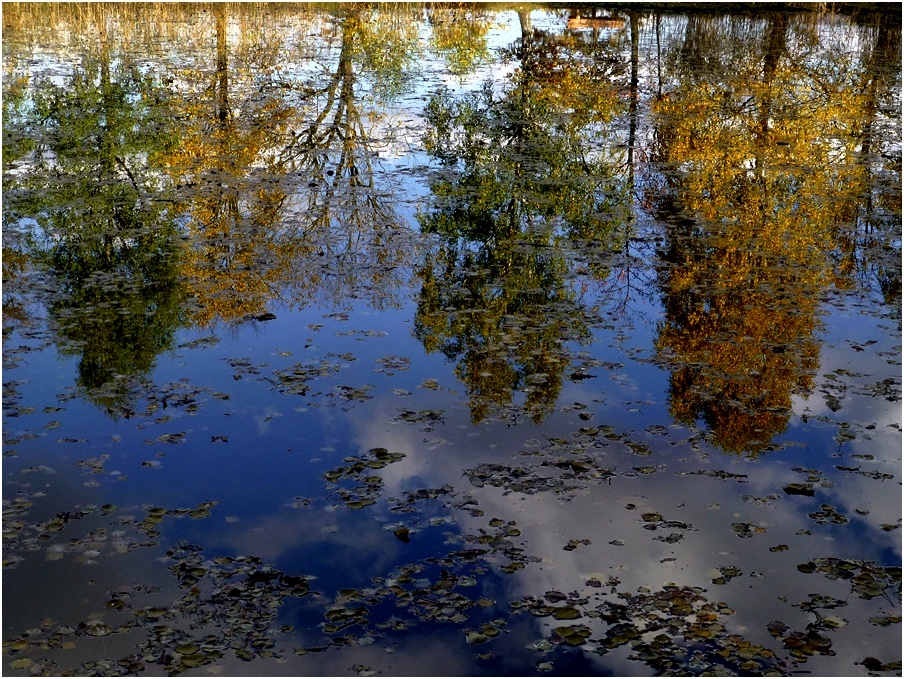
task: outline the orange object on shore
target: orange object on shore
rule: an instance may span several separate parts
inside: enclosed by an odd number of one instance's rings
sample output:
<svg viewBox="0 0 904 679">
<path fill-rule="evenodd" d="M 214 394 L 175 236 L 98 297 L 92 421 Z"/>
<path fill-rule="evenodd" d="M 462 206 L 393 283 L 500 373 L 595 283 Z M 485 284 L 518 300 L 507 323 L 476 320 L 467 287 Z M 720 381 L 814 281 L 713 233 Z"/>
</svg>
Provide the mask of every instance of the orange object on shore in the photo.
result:
<svg viewBox="0 0 904 679">
<path fill-rule="evenodd" d="M 608 18 L 589 18 L 575 17 L 568 19 L 567 28 L 573 30 L 589 28 L 600 29 L 615 29 L 622 28 L 625 24 L 624 20 Z"/>
</svg>

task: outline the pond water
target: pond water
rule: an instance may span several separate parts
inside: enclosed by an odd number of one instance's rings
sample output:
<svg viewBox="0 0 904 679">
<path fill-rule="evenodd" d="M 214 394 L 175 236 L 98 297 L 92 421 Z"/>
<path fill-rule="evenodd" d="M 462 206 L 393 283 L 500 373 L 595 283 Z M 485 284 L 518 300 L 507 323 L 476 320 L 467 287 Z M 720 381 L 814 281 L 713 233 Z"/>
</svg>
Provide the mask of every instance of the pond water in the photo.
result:
<svg viewBox="0 0 904 679">
<path fill-rule="evenodd" d="M 738 8 L 487 5 L 3 4 L 3 673 L 10 675 L 789 675 L 901 675 L 901 7 L 743 11 Z"/>
</svg>

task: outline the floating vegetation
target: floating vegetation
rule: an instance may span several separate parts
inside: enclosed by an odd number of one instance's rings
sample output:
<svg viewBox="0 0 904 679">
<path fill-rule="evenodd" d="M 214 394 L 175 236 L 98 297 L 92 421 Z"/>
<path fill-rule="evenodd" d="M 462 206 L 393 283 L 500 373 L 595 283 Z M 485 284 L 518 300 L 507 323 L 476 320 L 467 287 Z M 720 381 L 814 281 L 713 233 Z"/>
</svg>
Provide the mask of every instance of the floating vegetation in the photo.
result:
<svg viewBox="0 0 904 679">
<path fill-rule="evenodd" d="M 901 229 L 900 20 L 896 7 L 825 5 L 698 12 L 699 7 L 338 3 L 334 5 L 14 3 L 3 4 L 3 459 L 4 673 L 18 676 L 432 674 L 681 675 L 900 674 Z"/>
<path fill-rule="evenodd" d="M 564 483 L 561 479 L 555 476 L 540 476 L 532 472 L 531 468 L 524 466 L 518 466 L 490 463 L 484 463 L 474 468 L 465 470 L 471 485 L 479 488 L 488 485 L 505 488 L 507 492 L 516 492 L 530 494 L 563 488 Z"/>
<path fill-rule="evenodd" d="M 418 411 L 414 411 L 406 409 L 399 409 L 399 414 L 395 417 L 389 420 L 390 423 L 404 422 L 411 423 L 426 424 L 423 430 L 428 432 L 433 430 L 437 424 L 442 424 L 444 420 L 443 412 L 436 410 L 426 409 Z"/>
<path fill-rule="evenodd" d="M 732 579 L 741 575 L 742 575 L 742 571 L 736 567 L 732 566 L 722 566 L 717 569 L 719 574 L 718 576 L 712 579 L 713 584 L 724 585 Z"/>
<path fill-rule="evenodd" d="M 879 480 L 887 480 L 896 478 L 893 474 L 882 473 L 877 471 L 865 471 L 858 467 L 850 467 L 839 465 L 835 465 L 835 469 L 843 472 L 854 473 L 869 478 Z"/>
<path fill-rule="evenodd" d="M 6 648 L 12 653 L 21 653 L 32 647 L 57 648 L 71 642 L 78 646 L 78 636 L 102 637 L 144 631 L 144 638 L 137 643 L 135 652 L 117 660 L 106 661 L 105 674 L 119 675 L 147 671 L 176 675 L 194 668 L 211 664 L 227 654 L 249 661 L 257 657 L 280 657 L 271 623 L 284 599 L 304 597 L 311 593 L 307 578 L 287 574 L 264 564 L 256 557 L 218 557 L 204 560 L 202 547 L 183 543 L 167 552 L 169 570 L 177 579 L 184 595 L 165 605 L 146 605 L 137 609 L 132 603 L 135 598 L 154 595 L 141 587 L 116 592 L 106 605 L 107 609 L 123 614 L 122 622 L 114 626 L 99 618 L 92 618 L 73 627 L 54 624 L 29 637 L 27 643 L 9 643 Z M 93 673 L 94 663 L 86 663 L 74 669 L 77 674 Z M 41 671 L 62 674 L 64 668 L 52 663 Z M 19 667 L 31 666 L 20 662 Z"/>
<path fill-rule="evenodd" d="M 740 538 L 749 538 L 758 533 L 763 533 L 767 530 L 763 527 L 748 523 L 733 523 L 731 526 L 732 531 Z"/>
<path fill-rule="evenodd" d="M 658 591 L 642 588 L 636 594 L 619 593 L 616 601 L 608 601 L 585 611 L 591 623 L 556 627 L 545 640 L 551 645 L 585 646 L 597 654 L 604 655 L 622 646 L 631 646 L 631 658 L 644 663 L 659 673 L 701 675 L 714 673 L 732 675 L 752 673 L 770 676 L 783 676 L 787 672 L 772 650 L 751 643 L 739 635 L 730 633 L 722 621 L 735 612 L 723 603 L 710 602 L 704 595 L 705 590 L 669 585 Z M 566 611 L 566 619 L 578 609 L 570 606 L 556 608 L 529 597 L 515 605 L 515 611 L 525 610 L 539 616 L 555 615 L 555 610 Z M 601 633 L 598 626 L 604 623 L 606 628 Z M 586 605 L 588 600 L 576 600 Z M 538 644 L 538 650 L 545 650 Z"/>
<path fill-rule="evenodd" d="M 390 503 L 394 503 L 390 507 L 391 511 L 398 513 L 410 513 L 418 510 L 420 505 L 426 501 L 449 497 L 455 495 L 453 487 L 448 484 L 440 488 L 425 488 L 412 491 L 406 491 L 403 498 L 389 498 Z M 442 504 L 448 507 L 450 503 L 447 501 Z"/>
<path fill-rule="evenodd" d="M 792 483 L 787 485 L 783 488 L 784 492 L 789 495 L 799 495 L 812 497 L 816 494 L 812 483 Z"/>
<path fill-rule="evenodd" d="M 684 522 L 672 520 L 664 520 L 661 514 L 654 512 L 650 512 L 642 514 L 641 518 L 644 523 L 643 528 L 649 531 L 657 531 L 661 529 L 672 531 L 665 535 L 657 535 L 653 537 L 653 540 L 664 542 L 668 544 L 674 544 L 684 539 L 686 531 L 692 531 L 696 530 L 692 525 Z"/>
<path fill-rule="evenodd" d="M 745 474 L 740 474 L 732 473 L 722 470 L 716 470 L 708 469 L 706 470 L 697 470 L 678 472 L 675 474 L 682 475 L 702 475 L 715 478 L 722 480 L 733 480 L 739 483 L 746 483 L 748 476 Z"/>
<path fill-rule="evenodd" d="M 411 359 L 405 357 L 393 356 L 388 356 L 377 359 L 376 363 L 380 364 L 380 368 L 375 369 L 375 372 L 380 372 L 384 373 L 388 376 L 393 376 L 395 372 L 408 370 L 411 363 Z"/>
<path fill-rule="evenodd" d="M 454 549 L 442 558 L 430 557 L 422 562 L 400 566 L 391 576 L 375 578 L 376 586 L 370 587 L 341 589 L 332 607 L 326 611 L 321 629 L 329 637 L 320 644 L 294 650 L 299 654 L 323 651 L 330 647 L 368 643 L 392 630 L 405 630 L 419 623 L 442 623 L 459 625 L 487 615 L 497 602 L 474 594 L 479 593 L 478 582 L 489 573 L 486 567 L 499 554 L 518 561 L 511 561 L 500 570 L 523 568 L 528 558 L 509 539 L 515 533 L 514 522 L 490 521 L 496 532 L 462 537 L 463 542 L 479 544 L 479 548 Z M 507 619 L 497 617 L 482 623 L 477 627 L 467 626 L 462 628 L 466 643 L 481 645 L 499 635 L 507 624 Z M 378 622 L 373 622 L 375 612 L 387 610 L 381 605 L 388 600 L 393 601 L 395 614 Z M 410 529 L 400 525 L 393 533 L 404 542 L 410 541 Z M 338 635 L 349 627 L 358 629 L 354 637 Z"/>
<path fill-rule="evenodd" d="M 324 359 L 320 361 L 307 361 L 296 363 L 290 368 L 274 370 L 274 373 L 278 379 L 278 388 L 281 393 L 292 395 L 307 396 L 310 383 L 315 379 L 336 374 L 343 365 L 339 362 Z"/>
<path fill-rule="evenodd" d="M 860 662 L 869 672 L 896 672 L 900 673 L 902 669 L 902 664 L 901 660 L 884 663 L 882 661 L 872 657 L 867 657 Z"/>
<path fill-rule="evenodd" d="M 583 545 L 590 545 L 591 541 L 585 538 L 586 539 L 573 539 L 569 540 L 567 544 L 563 548 L 563 550 L 568 551 L 573 551 L 579 547 Z"/>
<path fill-rule="evenodd" d="M 80 509 L 59 512 L 48 521 L 31 522 L 23 520 L 10 520 L 12 516 L 25 517 L 35 504 L 22 494 L 8 508 L 4 513 L 3 547 L 9 561 L 4 567 L 14 567 L 27 553 L 44 551 L 44 561 L 58 561 L 69 555 L 76 561 L 84 563 L 96 563 L 99 558 L 128 553 L 140 547 L 152 547 L 158 544 L 155 538 L 160 535 L 159 524 L 167 517 L 201 519 L 211 516 L 211 510 L 219 504 L 217 500 L 201 502 L 196 507 L 171 509 L 152 507 L 147 509 L 147 515 L 142 521 L 136 521 L 134 515 L 120 514 L 112 525 L 113 529 L 104 526 L 96 527 L 79 536 L 68 536 L 65 541 L 58 541 L 57 534 L 68 534 L 70 523 L 96 517 L 114 516 L 120 509 L 110 503 L 99 507 L 93 505 Z M 129 535 L 129 530 L 137 531 L 141 535 Z"/>
<path fill-rule="evenodd" d="M 345 457 L 344 461 L 350 464 L 340 466 L 324 473 L 323 477 L 327 484 L 327 488 L 333 491 L 349 509 L 360 509 L 366 506 L 374 504 L 381 493 L 383 488 L 383 480 L 381 476 L 370 473 L 405 458 L 403 453 L 391 452 L 384 448 L 373 448 L 366 455 Z M 340 487 L 339 482 L 351 479 L 359 484 L 348 488 Z"/>
<path fill-rule="evenodd" d="M 797 566 L 798 571 L 805 573 L 820 573 L 830 580 L 845 580 L 850 582 L 851 592 L 864 599 L 869 599 L 879 596 L 886 596 L 885 591 L 891 587 L 899 599 L 901 598 L 901 568 L 897 566 L 882 567 L 873 562 L 841 559 L 836 557 L 822 557 Z"/>
<path fill-rule="evenodd" d="M 819 524 L 831 523 L 842 525 L 848 523 L 848 518 L 844 515 L 836 511 L 835 507 L 829 504 L 821 504 L 819 511 L 809 513 L 809 517 L 815 520 Z"/>
</svg>

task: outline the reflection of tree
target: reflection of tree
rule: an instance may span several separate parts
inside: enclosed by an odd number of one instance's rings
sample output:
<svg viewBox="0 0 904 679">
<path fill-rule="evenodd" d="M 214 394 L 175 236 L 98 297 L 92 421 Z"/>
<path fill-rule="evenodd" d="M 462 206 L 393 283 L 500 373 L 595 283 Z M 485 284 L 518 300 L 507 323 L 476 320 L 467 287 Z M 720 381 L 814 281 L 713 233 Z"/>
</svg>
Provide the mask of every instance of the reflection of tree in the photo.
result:
<svg viewBox="0 0 904 679">
<path fill-rule="evenodd" d="M 674 361 L 670 394 L 672 413 L 679 422 L 707 421 L 716 444 L 729 452 L 760 452 L 788 423 L 792 393 L 807 392 L 819 360 L 814 336 L 820 292 L 837 280 L 834 264 L 840 226 L 852 221 L 865 184 L 861 169 L 846 160 L 854 154 L 857 139 L 838 135 L 839 125 L 860 113 L 861 101 L 848 95 L 829 54 L 813 52 L 809 41 L 797 36 L 792 41 L 787 17 L 775 14 L 764 24 L 746 24 L 750 31 L 760 30 L 759 40 L 718 41 L 710 32 L 715 26 L 701 17 L 690 17 L 685 44 L 694 48 L 679 51 L 675 65 L 683 80 L 657 103 L 659 158 L 663 168 L 683 168 L 667 175 L 665 195 L 656 199 L 660 216 L 671 224 L 662 273 L 665 314 L 657 342 L 660 353 Z M 748 50 L 751 42 L 764 46 L 758 55 Z M 712 71 L 702 70 L 701 63 L 716 63 Z M 718 65 L 736 64 L 732 74 Z M 734 55 L 731 45 L 745 52 Z"/>
<path fill-rule="evenodd" d="M 4 131 L 30 138 L 29 171 L 5 186 L 4 222 L 12 225 L 26 218 L 36 220 L 40 231 L 32 236 L 38 259 L 51 268 L 58 287 L 49 308 L 62 352 L 80 355 L 78 383 L 89 390 L 94 401 L 115 407 L 128 399 L 129 379 L 149 373 L 158 354 L 169 346 L 180 321 L 181 287 L 176 276 L 177 244 L 173 218 L 152 168 L 156 152 L 174 142 L 164 109 L 168 97 L 159 84 L 126 63 L 113 68 L 106 40 L 105 23 L 99 22 L 100 50 L 64 85 L 37 85 L 30 114 L 6 121 Z"/>
<path fill-rule="evenodd" d="M 419 50 L 417 18 L 418 11 L 411 6 L 390 4 L 377 7 L 366 8 L 356 4 L 339 12 L 339 17 L 342 21 L 342 43 L 351 45 L 354 59 L 360 66 L 361 72 L 369 77 L 374 92 L 381 101 L 391 101 L 410 89 L 418 73 L 418 63 L 416 59 Z"/>
<path fill-rule="evenodd" d="M 199 81 L 187 79 L 187 86 L 198 90 L 183 98 L 179 115 L 184 121 L 181 144 L 165 159 L 171 175 L 180 186 L 179 211 L 185 215 L 189 241 L 180 268 L 194 299 L 191 322 L 204 326 L 216 318 L 229 319 L 265 313 L 279 267 L 275 260 L 274 224 L 285 196 L 278 185 L 256 176 L 252 168 L 262 160 L 266 151 L 277 143 L 292 109 L 277 95 L 262 86 L 273 71 L 276 54 L 258 52 L 259 61 L 248 61 L 230 70 L 230 56 L 227 45 L 227 6 L 221 5 L 214 9 L 215 52 L 212 67 Z M 250 98 L 248 77 L 256 79 L 263 94 Z M 247 76 L 242 82 L 236 72 Z"/>
<path fill-rule="evenodd" d="M 15 223 L 17 218 L 9 208 L 10 200 L 5 198 L 5 207 L 3 216 L 2 263 L 3 294 L 2 305 L 3 334 L 4 338 L 16 327 L 27 323 L 29 318 L 25 289 L 30 259 L 22 229 Z M 29 77 L 9 71 L 4 73 L 2 102 L 3 110 L 3 150 L 2 157 L 5 187 L 7 191 L 14 182 L 7 174 L 20 161 L 27 161 L 35 147 L 34 135 L 29 133 L 28 88 Z"/>
<path fill-rule="evenodd" d="M 471 73 L 483 64 L 489 62 L 490 54 L 486 40 L 486 35 L 491 25 L 491 20 L 488 13 L 475 4 L 467 5 L 458 4 L 451 6 L 434 5 L 428 11 L 427 18 L 432 29 L 431 42 L 434 51 L 444 58 L 451 74 L 462 77 Z"/>
<path fill-rule="evenodd" d="M 890 14 L 882 12 L 875 15 L 865 15 L 874 20 L 860 27 L 862 51 L 860 68 L 855 64 L 851 71 L 859 76 L 856 88 L 862 103 L 862 118 L 854 122 L 854 135 L 861 143 L 858 160 L 864 171 L 866 188 L 858 209 L 856 229 L 852 229 L 843 247 L 850 269 L 857 272 L 869 287 L 875 287 L 893 313 L 901 317 L 901 246 L 900 242 L 901 204 L 900 103 L 896 93 L 900 91 L 901 71 L 901 26 Z"/>
<path fill-rule="evenodd" d="M 27 306 L 27 296 L 23 291 L 25 275 L 28 269 L 30 259 L 27 250 L 20 241 L 20 236 L 9 232 L 4 225 L 4 241 L 2 251 L 2 275 L 3 285 L 2 308 L 3 334 L 4 339 L 14 328 L 28 324 L 29 316 Z"/>
<path fill-rule="evenodd" d="M 527 12 L 522 12 L 522 39 L 508 55 L 520 64 L 509 86 L 499 97 L 489 85 L 456 101 L 447 91 L 435 94 L 427 106 L 427 150 L 444 165 L 431 182 L 436 208 L 420 217 L 423 230 L 445 236 L 445 243 L 422 270 L 423 285 L 416 320 L 416 334 L 429 351 L 440 350 L 451 360 L 459 359 L 457 374 L 467 384 L 474 421 L 481 421 L 492 407 L 507 406 L 515 389 L 528 391 L 525 407 L 535 421 L 541 420 L 554 404 L 560 390 L 563 372 L 569 362 L 566 340 L 587 337 L 586 320 L 575 293 L 564 283 L 569 266 L 560 247 L 581 243 L 588 246 L 589 267 L 601 278 L 608 274 L 603 249 L 611 246 L 616 228 L 625 216 L 625 190 L 603 150 L 604 127 L 621 109 L 608 78 L 615 74 L 617 63 L 595 45 L 579 45 L 532 29 Z"/>
<path fill-rule="evenodd" d="M 656 347 L 678 364 L 671 376 L 670 398 L 672 414 L 678 422 L 689 423 L 702 417 L 711 428 L 715 444 L 730 452 L 758 451 L 787 426 L 792 393 L 808 390 L 812 375 L 818 365 L 818 347 L 813 338 L 818 288 L 792 272 L 780 273 L 783 261 L 759 253 L 743 251 L 757 244 L 735 240 L 734 246 L 713 245 L 726 238 L 688 222 L 672 226 L 669 249 L 664 253 L 664 302 L 666 318 L 660 329 Z"/>
<path fill-rule="evenodd" d="M 215 321 L 261 316 L 274 298 L 306 302 L 323 293 L 336 303 L 366 287 L 380 299 L 379 287 L 404 252 L 392 240 L 395 219 L 374 182 L 374 126 L 378 116 L 365 110 L 356 89 L 359 67 L 373 74 L 374 86 L 383 95 L 399 85 L 404 65 L 405 34 L 384 37 L 383 43 L 397 46 L 377 59 L 373 31 L 387 23 L 374 13 L 368 22 L 359 9 L 340 10 L 338 55 L 331 71 L 318 78 L 287 80 L 281 69 L 281 49 L 260 49 L 260 44 L 229 45 L 226 38 L 230 14 L 224 5 L 215 9 L 216 65 L 203 80 L 192 83 L 198 96 L 187 98 L 184 113 L 188 122 L 182 146 L 168 159 L 172 174 L 179 183 L 192 239 L 182 269 L 197 297 L 193 321 L 204 326 Z"/>
<path fill-rule="evenodd" d="M 394 7 L 370 11 L 354 5 L 338 12 L 338 55 L 329 75 L 306 92 L 305 115 L 299 122 L 289 143 L 279 152 L 278 161 L 289 172 L 302 174 L 308 179 L 292 198 L 291 211 L 304 216 L 302 229 L 305 239 L 312 244 L 315 256 L 302 263 L 304 269 L 295 279 L 307 281 L 309 287 L 302 293 L 309 298 L 316 291 L 334 303 L 363 297 L 378 309 L 386 305 L 402 282 L 401 271 L 412 255 L 411 245 L 393 207 L 395 178 L 384 173 L 378 162 L 382 149 L 394 142 L 391 119 L 365 89 L 361 72 L 369 77 L 379 100 L 399 91 L 408 76 L 403 76 L 404 66 L 412 60 L 414 47 L 411 21 L 406 23 Z"/>
<path fill-rule="evenodd" d="M 558 397 L 563 373 L 569 362 L 566 340 L 586 338 L 587 329 L 581 308 L 572 292 L 563 285 L 563 261 L 536 249 L 522 250 L 510 243 L 502 243 L 493 248 L 484 247 L 476 251 L 448 244 L 427 261 L 421 271 L 423 282 L 415 320 L 415 333 L 429 352 L 440 350 L 451 360 L 461 357 L 456 370 L 458 377 L 467 385 L 473 421 L 480 422 L 495 408 L 509 404 L 515 390 L 527 390 L 525 409 L 537 423 L 548 413 Z"/>
</svg>

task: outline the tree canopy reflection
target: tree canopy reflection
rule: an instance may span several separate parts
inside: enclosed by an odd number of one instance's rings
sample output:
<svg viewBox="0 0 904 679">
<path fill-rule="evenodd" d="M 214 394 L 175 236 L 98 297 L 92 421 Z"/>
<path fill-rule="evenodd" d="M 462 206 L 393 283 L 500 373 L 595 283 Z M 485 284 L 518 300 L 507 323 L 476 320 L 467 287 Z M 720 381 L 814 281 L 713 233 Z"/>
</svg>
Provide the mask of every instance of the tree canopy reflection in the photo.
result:
<svg viewBox="0 0 904 679">
<path fill-rule="evenodd" d="M 460 78 L 473 73 L 479 66 L 489 63 L 491 59 L 486 37 L 492 23 L 491 13 L 478 5 L 435 6 L 428 8 L 427 19 L 431 28 L 431 45 L 434 51 L 446 61 L 450 73 Z"/>
<path fill-rule="evenodd" d="M 728 22 L 715 17 L 689 16 L 683 41 L 675 45 L 666 58 L 679 83 L 654 104 L 657 126 L 656 158 L 664 178 L 653 198 L 657 216 L 670 224 L 662 255 L 661 282 L 665 312 L 657 341 L 658 350 L 673 363 L 670 394 L 671 411 L 677 422 L 689 423 L 701 417 L 710 426 L 714 442 L 728 452 L 758 453 L 768 448 L 771 438 L 788 426 L 792 395 L 809 393 L 820 350 L 815 336 L 821 295 L 830 285 L 845 286 L 845 228 L 853 223 L 867 185 L 863 164 L 855 162 L 863 136 L 849 121 L 868 118 L 869 94 L 849 88 L 852 70 L 864 67 L 817 43 L 812 26 L 776 13 L 764 21 Z"/>
<path fill-rule="evenodd" d="M 390 667 L 445 669 L 451 657 L 465 673 L 783 673 L 830 668 L 894 673 L 900 585 L 895 525 L 899 384 L 893 367 L 900 357 L 900 33 L 895 26 L 773 10 L 658 14 L 636 6 L 548 8 L 456 5 L 165 5 L 4 5 L 5 42 L 13 25 L 31 41 L 4 45 L 4 342 L 7 486 L 3 563 L 10 583 L 6 669 L 33 675 L 217 672 L 378 673 Z M 718 450 L 752 457 L 784 445 L 801 445 L 768 464 L 719 459 Z M 74 368 L 79 393 L 120 421 L 114 423 L 68 398 Z M 818 388 L 819 418 L 793 418 L 792 409 Z M 820 356 L 822 337 L 840 337 L 829 356 Z M 863 323 L 848 334 L 845 316 Z"/>
<path fill-rule="evenodd" d="M 133 8 L 142 21 L 126 30 L 117 6 L 10 8 L 7 29 L 38 21 L 49 41 L 56 26 L 74 26 L 91 38 L 77 47 L 81 65 L 66 65 L 65 82 L 29 79 L 10 67 L 4 82 L 5 229 L 37 220 L 41 228 L 30 247 L 4 238 L 4 276 L 19 281 L 33 251 L 62 281 L 51 308 L 63 349 L 81 356 L 80 384 L 96 388 L 120 375 L 146 375 L 179 327 L 213 327 L 270 317 L 271 312 L 316 303 L 347 307 L 359 299 L 378 309 L 401 304 L 413 270 L 420 284 L 415 333 L 428 351 L 443 351 L 468 387 L 475 422 L 526 392 L 525 408 L 537 422 L 555 405 L 569 361 L 568 342 L 589 340 L 594 313 L 583 296 L 591 282 L 617 285 L 613 263 L 633 234 L 636 195 L 669 228 L 657 265 L 665 315 L 656 346 L 673 365 L 671 411 L 680 423 L 704 419 L 725 450 L 759 452 L 788 424 L 792 394 L 809 392 L 818 356 L 819 306 L 826 290 L 867 285 L 900 317 L 900 133 L 895 116 L 900 73 L 886 64 L 900 62 L 900 29 L 887 21 L 849 28 L 856 51 L 829 43 L 805 14 L 774 13 L 751 17 L 690 14 L 677 31 L 660 36 L 658 14 L 570 11 L 566 28 L 535 29 L 529 8 L 515 8 L 520 38 L 493 56 L 486 41 L 496 15 L 480 6 L 343 5 L 327 8 L 273 6 L 265 12 L 224 3 L 193 14 L 185 6 Z M 420 228 L 438 239 L 417 239 L 405 225 L 411 184 L 388 159 L 412 142 L 413 128 L 438 166 L 428 181 L 432 200 L 418 215 Z M 396 114 L 402 95 L 428 91 L 415 78 L 439 56 L 464 93 L 433 87 L 421 117 L 405 131 Z M 492 57 L 509 75 L 476 85 L 473 74 Z M 13 285 L 3 296 L 8 322 L 28 315 Z M 159 51 L 161 38 L 186 43 L 176 59 Z M 656 73 L 660 95 L 647 105 L 645 84 Z M 663 38 L 660 62 L 643 46 Z M 170 15 L 194 18 L 179 35 Z M 436 245 L 423 258 L 414 243 Z M 129 41 L 141 46 L 142 60 L 131 53 Z"/>
<path fill-rule="evenodd" d="M 13 158 L 29 164 L 28 172 L 13 178 L 5 194 L 4 223 L 10 226 L 25 218 L 35 218 L 40 229 L 32 234 L 30 249 L 56 280 L 48 311 L 59 332 L 58 345 L 62 353 L 79 355 L 77 384 L 86 389 L 91 399 L 117 413 L 135 396 L 133 379 L 150 371 L 158 354 L 170 346 L 176 329 L 182 325 L 181 306 L 184 294 L 178 275 L 178 239 L 165 186 L 158 180 L 155 168 L 160 152 L 176 144 L 168 113 L 169 94 L 158 79 L 140 73 L 132 63 L 113 63 L 103 23 L 99 24 L 99 51 L 88 55 L 64 84 L 39 83 L 31 106 L 25 106 L 6 124 L 20 131 Z"/>
<path fill-rule="evenodd" d="M 118 27 L 119 10 L 113 5 L 70 16 L 66 7 L 17 8 L 12 20 L 26 23 L 37 16 L 76 24 L 91 38 L 78 47 L 82 61 L 61 84 L 53 74 L 32 79 L 15 76 L 4 80 L 4 171 L 15 171 L 5 178 L 4 224 L 8 229 L 38 219 L 29 247 L 4 238 L 6 274 L 14 277 L 32 255 L 63 281 L 50 306 L 63 352 L 80 356 L 78 381 L 108 406 L 128 410 L 126 393 L 153 368 L 156 356 L 169 347 L 178 326 L 202 327 L 263 317 L 274 304 L 305 305 L 317 299 L 336 306 L 365 295 L 378 308 L 390 303 L 413 251 L 394 212 L 392 192 L 379 186 L 378 145 L 386 141 L 392 124 L 377 102 L 400 93 L 410 74 L 415 26 L 404 12 L 357 7 L 291 17 L 320 31 L 316 44 L 262 30 L 266 16 L 222 4 L 199 16 L 195 30 L 209 37 L 210 50 L 186 50 L 186 63 L 162 60 L 154 70 L 136 61 Z M 133 36 L 153 54 L 154 30 L 171 30 L 166 16 L 141 8 L 148 35 Z M 284 67 L 288 57 L 306 60 L 310 72 L 288 74 Z M 3 302 L 9 313 L 25 315 L 21 300 L 8 293 Z M 377 34 L 392 26 L 399 29 L 383 40 Z M 318 64 L 333 61 L 332 71 L 320 72 Z M 237 41 L 229 26 L 241 24 Z M 391 45 L 391 59 L 381 48 Z"/>
<path fill-rule="evenodd" d="M 445 89 L 434 93 L 427 106 L 426 149 L 442 164 L 430 183 L 435 205 L 420 217 L 422 230 L 442 236 L 443 243 L 421 268 L 422 287 L 416 315 L 415 333 L 428 351 L 440 351 L 458 363 L 456 373 L 467 386 L 473 422 L 480 422 L 491 412 L 510 405 L 515 391 L 526 391 L 525 410 L 536 423 L 552 410 L 561 389 L 563 374 L 570 361 L 567 342 L 589 339 L 588 311 L 567 279 L 574 266 L 562 248 L 584 244 L 593 274 L 604 279 L 608 274 L 608 255 L 620 245 L 628 213 L 628 184 L 608 146 L 608 124 L 624 110 L 614 83 L 624 71 L 616 55 L 597 43 L 587 44 L 533 29 L 527 12 L 520 13 L 522 37 L 505 55 L 517 67 L 499 94 L 490 81 L 477 91 L 457 98 Z"/>
<path fill-rule="evenodd" d="M 183 145 L 169 158 L 170 173 L 179 185 L 192 243 L 181 267 L 197 298 L 193 321 L 204 326 L 219 320 L 240 320 L 267 315 L 269 303 L 303 304 L 322 295 L 335 304 L 369 289 L 378 300 L 377 288 L 400 260 L 402 251 L 391 238 L 398 224 L 388 197 L 375 182 L 375 126 L 380 118 L 374 97 L 360 93 L 358 67 L 374 75 L 374 89 L 387 96 L 403 85 L 411 35 L 391 31 L 385 43 L 393 47 L 379 60 L 373 33 L 387 26 L 387 15 L 358 8 L 338 9 L 334 26 L 336 44 L 314 62 L 335 60 L 329 71 L 309 77 L 289 77 L 283 71 L 285 55 L 297 53 L 301 46 L 270 45 L 266 50 L 259 41 L 230 46 L 227 39 L 229 15 L 225 7 L 216 7 L 213 29 L 216 37 L 215 67 L 191 82 L 195 95 L 184 99 L 182 115 L 188 121 Z M 362 273 L 370 271 L 373 280 L 361 280 Z M 385 296 L 394 286 L 384 286 L 381 292 Z M 335 275 L 323 273 L 333 266 Z"/>
</svg>

